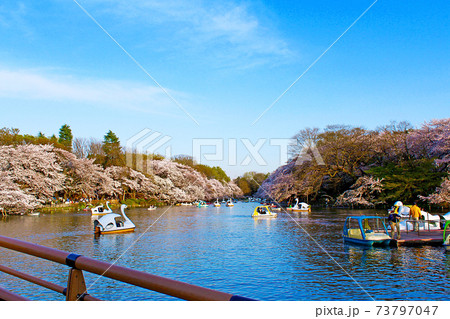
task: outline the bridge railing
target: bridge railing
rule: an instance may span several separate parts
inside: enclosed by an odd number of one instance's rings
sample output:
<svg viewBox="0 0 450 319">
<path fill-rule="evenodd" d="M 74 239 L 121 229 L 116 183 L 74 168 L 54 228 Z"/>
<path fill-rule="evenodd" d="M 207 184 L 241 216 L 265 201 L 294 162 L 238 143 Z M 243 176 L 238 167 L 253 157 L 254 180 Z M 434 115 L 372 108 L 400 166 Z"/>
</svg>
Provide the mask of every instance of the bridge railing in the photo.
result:
<svg viewBox="0 0 450 319">
<path fill-rule="evenodd" d="M 96 260 L 88 257 L 43 246 L 4 236 L 0 236 L 0 247 L 2 247 L 33 256 L 69 266 L 70 267 L 68 279 L 68 283 L 66 288 L 4 266 L 0 265 L 0 271 L 17 277 L 60 293 L 66 296 L 66 300 L 79 300 L 94 301 L 99 299 L 89 295 L 87 291 L 83 273 L 85 271 L 147 289 L 171 296 L 186 300 L 197 301 L 246 301 L 251 299 L 190 284 L 154 275 L 144 272 Z M 26 300 L 26 298 L 19 296 L 0 287 L 0 300 Z"/>
</svg>

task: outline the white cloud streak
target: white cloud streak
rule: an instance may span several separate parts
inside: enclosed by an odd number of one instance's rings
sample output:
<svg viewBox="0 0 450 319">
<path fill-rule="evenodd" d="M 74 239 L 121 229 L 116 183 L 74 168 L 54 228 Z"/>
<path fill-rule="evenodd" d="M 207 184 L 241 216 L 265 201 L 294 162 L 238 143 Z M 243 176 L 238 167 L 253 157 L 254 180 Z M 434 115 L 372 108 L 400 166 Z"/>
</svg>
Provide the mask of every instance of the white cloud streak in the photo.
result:
<svg viewBox="0 0 450 319">
<path fill-rule="evenodd" d="M 131 0 L 127 1 L 113 0 L 96 0 L 88 2 L 81 1 L 88 9 L 98 13 L 102 12 L 107 17 L 116 16 L 122 23 L 131 24 L 138 24 L 142 27 L 151 27 L 159 26 L 170 31 L 175 40 L 191 50 L 202 50 L 207 52 L 207 56 L 231 61 L 241 59 L 243 63 L 256 64 L 255 61 L 265 62 L 290 58 L 293 54 L 289 49 L 286 41 L 279 37 L 271 27 L 263 24 L 256 14 L 252 14 L 248 6 L 231 2 L 224 3 L 189 0 L 169 0 L 165 1 L 145 0 Z"/>
<path fill-rule="evenodd" d="M 87 79 L 64 76 L 58 76 L 43 74 L 26 70 L 10 70 L 0 69 L 0 98 L 7 98 L 27 100 L 54 101 L 59 101 L 74 102 L 102 107 L 111 107 L 153 113 L 167 112 L 167 109 L 174 109 L 173 103 L 159 88 L 131 82 L 109 80 Z"/>
</svg>

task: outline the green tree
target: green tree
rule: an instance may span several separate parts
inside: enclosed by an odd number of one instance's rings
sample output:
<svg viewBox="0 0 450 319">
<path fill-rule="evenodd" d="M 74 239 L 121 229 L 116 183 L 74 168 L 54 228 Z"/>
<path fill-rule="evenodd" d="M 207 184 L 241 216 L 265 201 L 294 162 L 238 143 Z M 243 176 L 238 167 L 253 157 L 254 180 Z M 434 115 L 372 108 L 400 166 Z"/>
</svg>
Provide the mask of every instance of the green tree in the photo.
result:
<svg viewBox="0 0 450 319">
<path fill-rule="evenodd" d="M 437 171 L 433 163 L 433 160 L 425 159 L 417 160 L 399 163 L 388 163 L 387 165 L 373 168 L 367 172 L 378 178 L 384 178 L 383 185 L 383 191 L 380 198 L 388 202 L 392 202 L 399 200 L 410 203 L 418 199 L 418 195 L 426 196 L 434 191 L 440 184 L 446 173 Z"/>
<path fill-rule="evenodd" d="M 231 179 L 230 178 L 221 167 L 217 166 L 213 167 L 212 166 L 212 171 L 214 178 L 220 181 L 227 182 L 227 183 L 230 182 Z"/>
<path fill-rule="evenodd" d="M 15 128 L 9 128 L 3 127 L 5 128 L 0 129 L 0 145 L 14 145 L 19 144 L 22 138 L 22 137 L 19 133 L 19 129 Z"/>
<path fill-rule="evenodd" d="M 241 177 L 239 177 L 233 181 L 240 187 L 244 195 L 252 195 L 257 192 L 262 183 L 266 180 L 269 175 L 269 173 L 263 174 L 265 173 L 259 173 L 255 172 L 251 171 L 253 172 L 247 172 Z"/>
<path fill-rule="evenodd" d="M 119 138 L 110 129 L 104 137 L 104 140 L 102 145 L 102 149 L 104 154 L 103 165 L 105 168 L 111 166 L 125 166 L 125 162 L 122 150 L 120 144 Z"/>
<path fill-rule="evenodd" d="M 243 177 L 238 177 L 235 181 L 236 185 L 240 188 L 245 196 L 248 196 L 252 194 L 252 190 L 249 185 L 249 184 L 246 179 L 242 178 Z"/>
<path fill-rule="evenodd" d="M 64 146 L 68 151 L 72 151 L 72 143 L 73 137 L 71 129 L 69 125 L 65 124 L 60 128 L 59 133 L 59 137 L 58 142 Z"/>
<path fill-rule="evenodd" d="M 193 157 L 188 155 L 183 155 L 183 154 L 181 155 L 177 155 L 172 158 L 173 161 L 183 165 L 189 166 L 194 168 L 195 164 Z"/>
</svg>

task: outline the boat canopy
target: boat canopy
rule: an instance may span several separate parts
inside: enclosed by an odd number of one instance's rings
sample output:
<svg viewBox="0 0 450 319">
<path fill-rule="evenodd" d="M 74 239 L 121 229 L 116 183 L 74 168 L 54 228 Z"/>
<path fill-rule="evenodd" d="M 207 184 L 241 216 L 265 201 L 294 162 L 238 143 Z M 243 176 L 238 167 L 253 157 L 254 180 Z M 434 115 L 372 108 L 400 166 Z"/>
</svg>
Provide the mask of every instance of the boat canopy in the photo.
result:
<svg viewBox="0 0 450 319">
<path fill-rule="evenodd" d="M 261 215 L 272 215 L 276 214 L 272 212 L 269 206 L 257 206 L 254 210 L 253 216 Z"/>
<path fill-rule="evenodd" d="M 118 218 L 122 219 L 122 216 L 118 214 L 114 213 L 110 213 L 98 219 L 98 223 L 105 229 L 106 229 L 106 226 L 112 223 L 114 226 L 116 223 L 116 218 Z"/>
</svg>

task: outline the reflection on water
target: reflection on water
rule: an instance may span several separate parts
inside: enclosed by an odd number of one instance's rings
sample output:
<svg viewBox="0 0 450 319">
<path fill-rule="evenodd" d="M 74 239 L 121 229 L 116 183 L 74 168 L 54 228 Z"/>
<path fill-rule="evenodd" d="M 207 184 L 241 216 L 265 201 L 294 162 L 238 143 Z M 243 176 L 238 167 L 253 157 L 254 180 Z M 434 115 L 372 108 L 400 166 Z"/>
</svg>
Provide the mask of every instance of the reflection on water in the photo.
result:
<svg viewBox="0 0 450 319">
<path fill-rule="evenodd" d="M 379 300 L 449 300 L 450 255 L 440 247 L 404 248 L 366 248 L 344 244 L 341 237 L 343 223 L 347 215 L 375 214 L 375 211 L 315 210 L 310 214 L 279 213 L 277 218 L 257 219 L 250 217 L 256 205 L 249 203 L 237 203 L 234 207 L 206 208 L 186 207 L 161 208 L 151 212 L 146 209 L 130 209 L 127 214 L 137 227 L 135 233 L 115 234 L 94 237 L 92 216 L 86 212 L 43 214 L 39 216 L 12 216 L 0 220 L 0 234 L 67 251 L 74 252 L 111 263 L 119 259 L 116 264 L 210 288 L 263 300 L 367 300 L 371 298 Z M 88 286 L 99 279 L 89 290 L 92 295 L 107 300 L 173 300 L 173 298 L 91 274 L 85 273 Z M 0 263 L 65 286 L 68 272 L 67 267 L 0 248 L 2 256 Z M 1 286 L 36 300 L 63 300 L 62 296 L 4 274 L 0 273 Z M 165 214 L 155 222 L 167 210 Z"/>
</svg>

